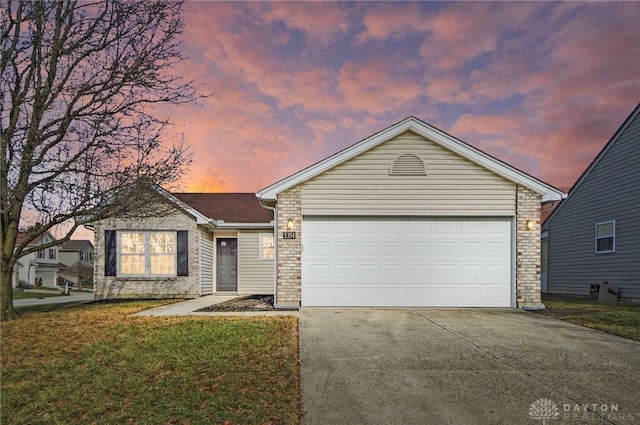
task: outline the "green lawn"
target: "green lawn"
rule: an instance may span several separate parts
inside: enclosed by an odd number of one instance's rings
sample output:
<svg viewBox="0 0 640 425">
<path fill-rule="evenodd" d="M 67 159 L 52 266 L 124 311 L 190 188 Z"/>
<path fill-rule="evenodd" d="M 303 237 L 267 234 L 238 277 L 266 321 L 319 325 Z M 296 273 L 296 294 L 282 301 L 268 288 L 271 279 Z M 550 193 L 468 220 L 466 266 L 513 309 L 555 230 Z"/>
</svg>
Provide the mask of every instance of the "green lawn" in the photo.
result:
<svg viewBox="0 0 640 425">
<path fill-rule="evenodd" d="M 2 324 L 1 371 L 2 385 L 0 422 L 16 424 L 66 424 L 70 423 L 129 424 L 299 424 L 299 381 L 297 319 L 293 317 L 248 318 L 232 317 L 214 317 L 132 318 L 128 314 L 163 303 L 156 301 L 79 306 L 47 312 L 24 313 L 18 319 Z"/>
<path fill-rule="evenodd" d="M 64 295 L 62 290 L 51 290 L 45 293 L 43 292 L 35 292 L 19 290 L 13 289 L 13 300 L 22 299 L 36 298 L 37 299 L 49 297 L 54 297 Z"/>
<path fill-rule="evenodd" d="M 640 341 L 640 304 L 617 304 L 603 303 L 567 297 L 546 295 L 542 297 L 546 308 L 541 314 L 584 326 L 609 332 L 636 341 Z"/>
</svg>

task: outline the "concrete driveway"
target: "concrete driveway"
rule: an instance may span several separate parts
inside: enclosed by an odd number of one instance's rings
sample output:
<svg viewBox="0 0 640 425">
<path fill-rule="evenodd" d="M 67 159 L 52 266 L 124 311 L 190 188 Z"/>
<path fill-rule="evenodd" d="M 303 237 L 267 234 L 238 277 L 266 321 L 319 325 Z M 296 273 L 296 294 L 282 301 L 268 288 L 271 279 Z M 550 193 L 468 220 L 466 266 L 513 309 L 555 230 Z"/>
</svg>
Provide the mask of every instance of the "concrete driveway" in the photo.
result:
<svg viewBox="0 0 640 425">
<path fill-rule="evenodd" d="M 304 308 L 300 310 L 300 345 L 303 424 L 403 424 L 549 424 L 640 424 L 640 343 L 537 315 L 509 309 L 366 309 Z"/>
</svg>

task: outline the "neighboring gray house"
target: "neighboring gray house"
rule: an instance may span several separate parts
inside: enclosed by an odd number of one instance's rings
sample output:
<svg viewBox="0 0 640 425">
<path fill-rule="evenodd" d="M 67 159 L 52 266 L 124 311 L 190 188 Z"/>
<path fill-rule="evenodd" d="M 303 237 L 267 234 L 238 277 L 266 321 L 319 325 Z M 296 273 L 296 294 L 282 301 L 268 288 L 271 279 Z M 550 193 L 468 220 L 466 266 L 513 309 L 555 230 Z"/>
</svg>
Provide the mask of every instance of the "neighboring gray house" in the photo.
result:
<svg viewBox="0 0 640 425">
<path fill-rule="evenodd" d="M 547 293 L 588 296 L 592 285 L 600 285 L 600 292 L 609 288 L 605 285 L 619 288 L 620 300 L 640 302 L 640 103 L 580 177 L 568 193 L 568 197 L 557 207 L 545 222 L 543 228 L 543 242 L 548 244 L 548 270 Z"/>
<path fill-rule="evenodd" d="M 149 207 L 154 214 L 144 217 L 124 217 L 96 222 L 96 298 L 139 297 L 195 297 L 216 292 L 239 294 L 275 294 L 275 306 L 420 306 L 541 308 L 540 281 L 540 203 L 560 200 L 565 193 L 411 116 L 254 194 L 171 194 L 159 188 L 158 203 L 169 207 L 159 214 L 155 204 Z"/>
</svg>

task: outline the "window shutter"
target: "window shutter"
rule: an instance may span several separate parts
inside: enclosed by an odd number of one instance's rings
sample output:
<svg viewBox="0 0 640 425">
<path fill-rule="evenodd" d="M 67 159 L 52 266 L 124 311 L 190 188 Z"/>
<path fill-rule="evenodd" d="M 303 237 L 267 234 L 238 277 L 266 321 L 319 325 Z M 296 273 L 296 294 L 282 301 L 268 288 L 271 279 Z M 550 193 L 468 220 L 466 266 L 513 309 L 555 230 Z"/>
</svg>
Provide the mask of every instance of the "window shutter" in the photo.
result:
<svg viewBox="0 0 640 425">
<path fill-rule="evenodd" d="M 116 239 L 116 230 L 105 230 L 105 276 L 116 276 L 116 260 L 117 256 Z"/>
<path fill-rule="evenodd" d="M 177 231 L 177 276 L 188 276 L 188 231 Z"/>
</svg>

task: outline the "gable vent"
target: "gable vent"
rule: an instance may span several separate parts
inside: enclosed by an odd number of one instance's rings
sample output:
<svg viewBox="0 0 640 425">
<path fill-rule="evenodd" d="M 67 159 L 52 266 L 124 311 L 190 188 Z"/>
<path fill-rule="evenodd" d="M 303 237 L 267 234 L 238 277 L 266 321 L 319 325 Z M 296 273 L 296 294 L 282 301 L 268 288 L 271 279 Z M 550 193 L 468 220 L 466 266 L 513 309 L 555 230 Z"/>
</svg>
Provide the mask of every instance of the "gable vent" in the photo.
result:
<svg viewBox="0 0 640 425">
<path fill-rule="evenodd" d="M 426 175 L 426 170 L 425 165 L 421 158 L 417 154 L 407 153 L 401 155 L 397 157 L 391 165 L 389 175 Z"/>
</svg>

